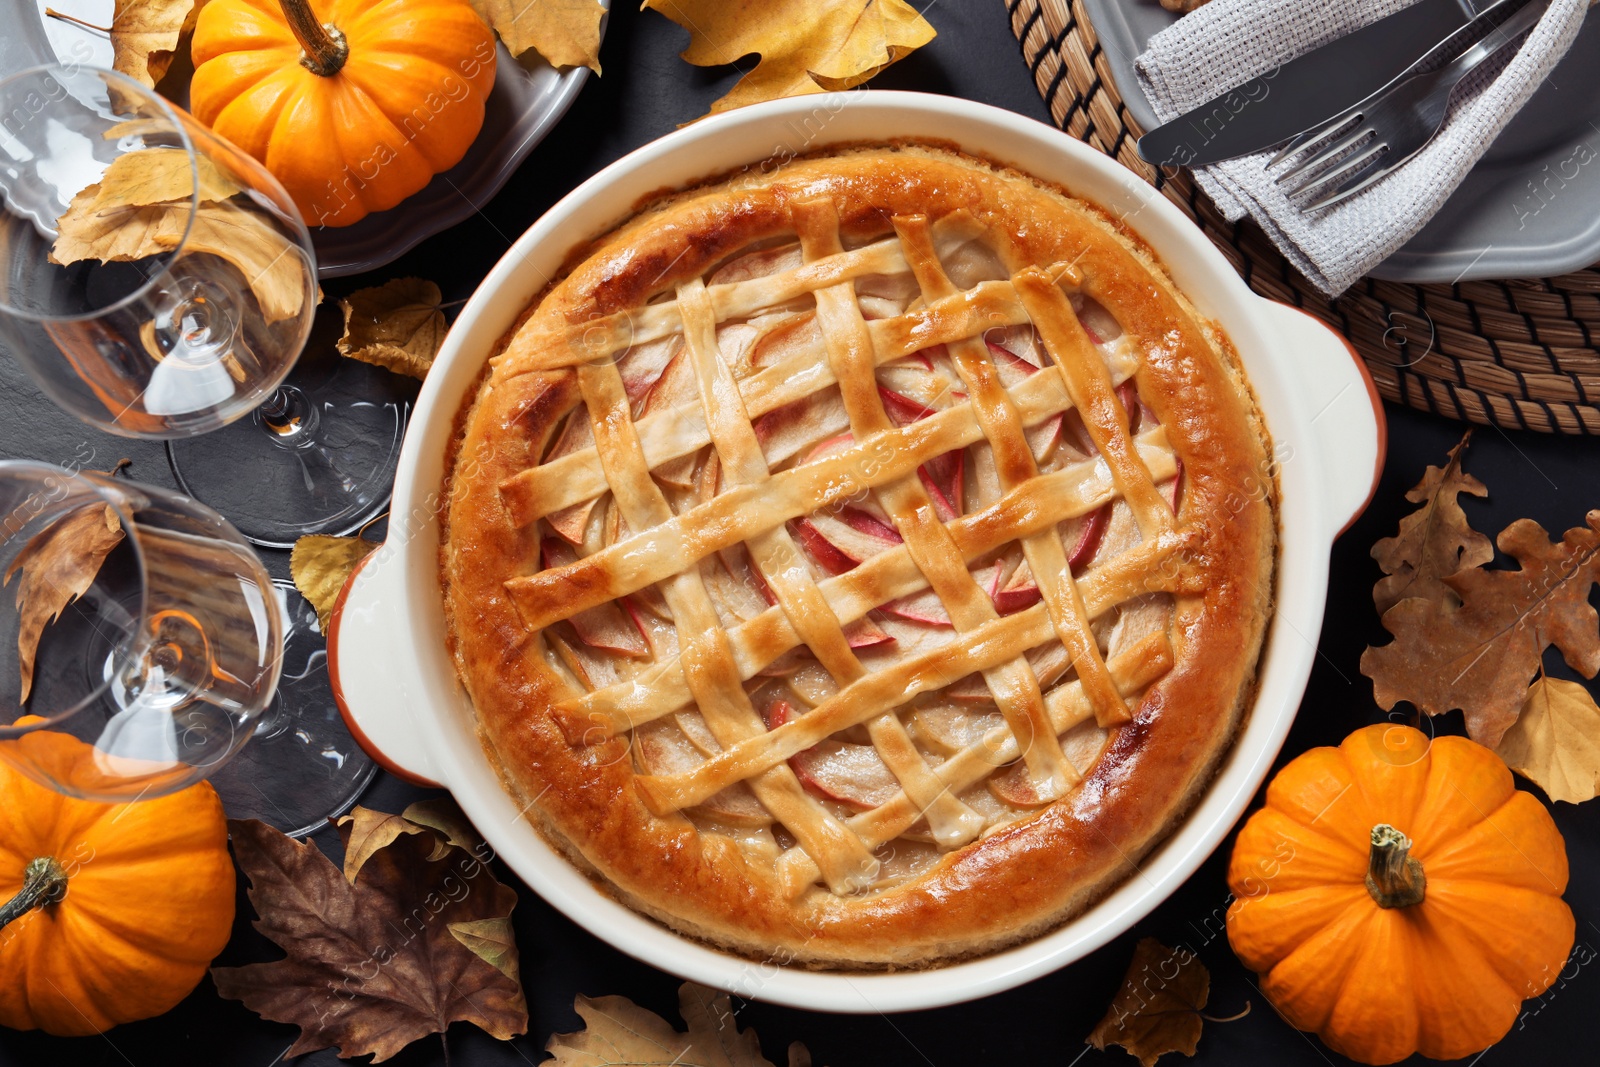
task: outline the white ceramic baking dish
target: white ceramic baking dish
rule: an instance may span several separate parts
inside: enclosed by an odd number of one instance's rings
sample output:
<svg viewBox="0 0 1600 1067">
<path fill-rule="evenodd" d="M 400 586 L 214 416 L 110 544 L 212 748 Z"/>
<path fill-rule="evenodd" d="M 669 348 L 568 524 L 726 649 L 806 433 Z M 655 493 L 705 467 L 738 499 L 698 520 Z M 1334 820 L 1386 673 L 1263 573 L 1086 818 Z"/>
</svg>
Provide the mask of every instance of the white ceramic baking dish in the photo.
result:
<svg viewBox="0 0 1600 1067">
<path fill-rule="evenodd" d="M 501 857 L 528 885 L 585 929 L 651 965 L 710 986 L 795 1007 L 834 1012 L 881 1012 L 926 1008 L 998 993 L 1076 960 L 1133 926 L 1195 871 L 1241 815 L 1281 747 L 1307 683 L 1324 609 L 1331 542 L 1366 505 L 1383 460 L 1385 430 L 1381 406 L 1363 366 L 1341 337 L 1304 313 L 1256 297 L 1198 229 L 1158 193 L 1116 163 L 1056 130 L 1004 110 L 939 95 L 860 91 L 783 100 L 711 118 L 649 144 L 608 167 L 559 202 L 512 246 L 463 309 L 424 385 L 399 462 L 388 539 L 347 584 L 329 630 L 329 657 L 335 693 L 355 734 L 384 766 L 409 780 L 446 787 Z M 437 558 L 444 453 L 457 410 L 495 344 L 574 248 L 624 219 L 642 196 L 737 168 L 768 169 L 831 143 L 894 138 L 934 138 L 1051 180 L 1122 218 L 1153 247 L 1200 310 L 1220 323 L 1237 346 L 1265 413 L 1280 465 L 1282 534 L 1274 616 L 1264 652 L 1256 704 L 1236 744 L 1194 810 L 1124 883 L 1091 909 L 1045 936 L 1001 953 L 923 972 L 880 974 L 814 972 L 744 959 L 684 938 L 619 903 L 547 845 L 502 786 L 478 742 L 473 712 L 445 650 Z"/>
</svg>

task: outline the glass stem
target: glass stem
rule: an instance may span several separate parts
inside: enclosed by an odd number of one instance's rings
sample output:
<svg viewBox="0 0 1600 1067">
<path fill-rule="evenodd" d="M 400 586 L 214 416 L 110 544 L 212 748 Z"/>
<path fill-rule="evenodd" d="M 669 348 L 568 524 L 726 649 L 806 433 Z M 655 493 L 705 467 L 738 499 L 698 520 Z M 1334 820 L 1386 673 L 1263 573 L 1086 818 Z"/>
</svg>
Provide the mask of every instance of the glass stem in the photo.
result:
<svg viewBox="0 0 1600 1067">
<path fill-rule="evenodd" d="M 273 441 L 284 448 L 295 449 L 307 447 L 315 442 L 319 418 L 316 407 L 299 388 L 291 385 L 280 385 L 254 412 L 255 419 L 271 436 Z"/>
</svg>

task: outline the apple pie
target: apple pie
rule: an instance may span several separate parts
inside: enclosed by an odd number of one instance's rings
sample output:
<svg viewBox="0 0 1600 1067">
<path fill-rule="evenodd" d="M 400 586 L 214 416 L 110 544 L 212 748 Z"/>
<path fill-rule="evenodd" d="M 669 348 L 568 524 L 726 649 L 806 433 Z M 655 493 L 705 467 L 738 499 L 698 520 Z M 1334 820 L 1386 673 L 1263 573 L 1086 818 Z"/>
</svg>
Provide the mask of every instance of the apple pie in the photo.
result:
<svg viewBox="0 0 1600 1067">
<path fill-rule="evenodd" d="M 612 895 L 682 933 L 749 955 L 818 968 L 911 969 L 996 950 L 1059 925 L 1117 885 L 1194 804 L 1247 713 L 1272 598 L 1276 491 L 1268 435 L 1231 343 L 1192 306 L 1129 226 L 1051 183 L 937 146 L 904 143 L 843 148 L 664 196 L 576 254 L 503 341 L 463 409 L 450 458 L 440 570 L 452 652 L 492 761 L 542 833 Z"/>
</svg>

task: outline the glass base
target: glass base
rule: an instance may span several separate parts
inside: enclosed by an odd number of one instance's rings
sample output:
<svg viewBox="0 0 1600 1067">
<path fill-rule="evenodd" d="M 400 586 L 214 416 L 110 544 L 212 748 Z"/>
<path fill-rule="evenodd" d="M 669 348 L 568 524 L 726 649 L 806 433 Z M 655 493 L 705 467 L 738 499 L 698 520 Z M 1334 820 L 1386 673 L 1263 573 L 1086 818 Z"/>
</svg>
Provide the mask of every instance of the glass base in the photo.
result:
<svg viewBox="0 0 1600 1067">
<path fill-rule="evenodd" d="M 249 541 L 265 547 L 290 548 L 299 537 L 311 534 L 345 535 L 354 533 L 387 507 L 415 385 L 379 368 L 336 356 L 331 363 L 300 369 L 254 412 L 225 427 L 197 437 L 171 440 L 166 446 L 174 475 L 184 493 L 224 515 Z"/>
<path fill-rule="evenodd" d="M 326 828 L 327 820 L 349 811 L 375 776 L 379 767 L 352 738 L 333 699 L 328 677 L 326 648 L 315 611 L 288 581 L 274 581 L 287 624 L 282 675 L 275 698 L 253 736 L 231 761 L 210 777 L 230 818 L 257 818 L 296 838 Z"/>
</svg>

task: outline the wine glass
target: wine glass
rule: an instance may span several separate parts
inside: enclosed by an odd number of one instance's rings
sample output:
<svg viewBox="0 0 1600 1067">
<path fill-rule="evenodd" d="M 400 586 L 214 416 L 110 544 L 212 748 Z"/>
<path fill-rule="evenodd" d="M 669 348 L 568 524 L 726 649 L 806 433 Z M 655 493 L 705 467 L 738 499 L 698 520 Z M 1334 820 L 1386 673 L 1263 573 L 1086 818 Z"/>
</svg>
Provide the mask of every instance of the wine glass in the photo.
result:
<svg viewBox="0 0 1600 1067">
<path fill-rule="evenodd" d="M 375 766 L 354 747 L 322 691 L 298 683 L 285 669 L 285 614 L 277 587 L 246 540 L 214 511 L 168 490 L 28 461 L 0 461 L 0 578 L 8 595 L 0 597 L 0 758 L 40 783 L 74 796 L 113 801 L 163 795 L 208 776 L 218 788 L 230 817 L 259 818 L 293 834 L 311 832 L 348 807 L 375 773 Z M 82 744 L 62 743 L 64 733 Z"/>
<path fill-rule="evenodd" d="M 166 440 L 175 477 L 185 492 L 222 512 L 255 544 L 288 548 L 301 534 L 354 532 L 386 507 L 408 407 L 370 387 L 375 370 L 343 359 L 289 378 L 311 330 L 319 295 L 310 237 L 288 194 L 259 163 L 147 88 L 115 72 L 72 64 L 50 64 L 0 79 L 0 340 L 62 408 L 113 434 Z"/>
</svg>

